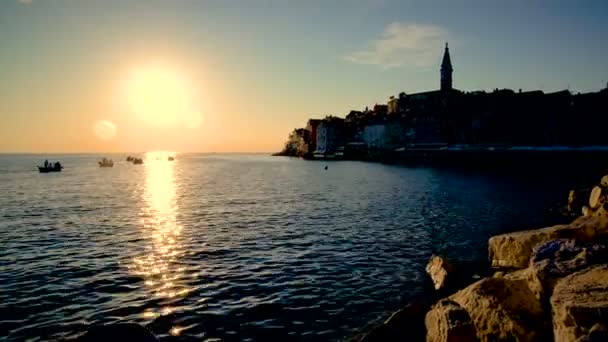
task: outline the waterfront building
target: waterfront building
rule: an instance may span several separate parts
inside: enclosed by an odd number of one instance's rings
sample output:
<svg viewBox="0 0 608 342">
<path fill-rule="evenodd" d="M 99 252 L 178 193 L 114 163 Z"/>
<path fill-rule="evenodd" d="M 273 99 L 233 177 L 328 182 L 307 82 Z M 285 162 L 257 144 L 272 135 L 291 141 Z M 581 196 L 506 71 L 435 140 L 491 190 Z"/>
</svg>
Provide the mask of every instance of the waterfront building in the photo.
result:
<svg viewBox="0 0 608 342">
<path fill-rule="evenodd" d="M 338 148 L 344 145 L 344 119 L 332 116 L 328 116 L 318 124 L 317 130 L 316 149 L 314 153 L 315 157 L 325 157 L 334 154 Z"/>
<path fill-rule="evenodd" d="M 386 124 L 382 123 L 379 123 L 366 126 L 364 128 L 362 136 L 365 143 L 368 149 L 384 149 L 386 146 L 386 133 L 387 129 Z"/>
<path fill-rule="evenodd" d="M 309 119 L 306 126 L 306 129 L 309 133 L 308 149 L 305 153 L 312 153 L 316 150 L 317 136 L 318 127 L 321 121 L 320 119 Z"/>
</svg>

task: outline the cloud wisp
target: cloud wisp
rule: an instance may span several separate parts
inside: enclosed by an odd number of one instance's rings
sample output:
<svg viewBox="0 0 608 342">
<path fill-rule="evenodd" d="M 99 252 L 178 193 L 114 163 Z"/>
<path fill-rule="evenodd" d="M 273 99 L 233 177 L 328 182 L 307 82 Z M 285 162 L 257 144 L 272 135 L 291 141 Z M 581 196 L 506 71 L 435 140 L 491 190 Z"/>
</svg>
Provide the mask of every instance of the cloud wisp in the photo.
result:
<svg viewBox="0 0 608 342">
<path fill-rule="evenodd" d="M 448 40 L 448 32 L 439 26 L 423 24 L 408 24 L 400 22 L 393 22 L 386 27 L 380 37 L 370 43 L 366 49 L 354 52 L 344 57 L 344 60 L 354 63 L 361 64 L 375 65 L 387 69 L 406 66 L 421 67 L 427 67 L 436 64 L 437 60 L 440 55 L 444 42 Z"/>
</svg>

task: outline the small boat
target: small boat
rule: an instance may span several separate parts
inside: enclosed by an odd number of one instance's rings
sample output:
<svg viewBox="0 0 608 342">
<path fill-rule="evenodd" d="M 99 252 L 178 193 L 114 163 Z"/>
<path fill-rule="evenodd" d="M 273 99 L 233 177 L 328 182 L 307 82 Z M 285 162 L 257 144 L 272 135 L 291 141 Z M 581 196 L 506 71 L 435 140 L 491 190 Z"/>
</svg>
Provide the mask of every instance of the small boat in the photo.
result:
<svg viewBox="0 0 608 342">
<path fill-rule="evenodd" d="M 133 162 L 135 158 L 131 156 L 128 156 L 126 159 L 126 161 L 131 162 Z"/>
<path fill-rule="evenodd" d="M 98 161 L 99 166 L 102 167 L 113 167 L 114 164 L 112 160 L 104 157 L 101 161 Z"/>
<path fill-rule="evenodd" d="M 143 159 L 139 158 L 134 158 L 133 160 L 133 164 L 136 165 L 144 164 L 143 163 Z"/>
<path fill-rule="evenodd" d="M 169 156 L 168 159 L 168 161 L 173 161 L 176 159 L 172 156 Z"/>
<path fill-rule="evenodd" d="M 43 166 L 37 166 L 38 169 L 40 173 L 60 172 L 63 168 L 63 166 L 58 162 L 54 163 L 48 163 L 47 165 Z"/>
</svg>

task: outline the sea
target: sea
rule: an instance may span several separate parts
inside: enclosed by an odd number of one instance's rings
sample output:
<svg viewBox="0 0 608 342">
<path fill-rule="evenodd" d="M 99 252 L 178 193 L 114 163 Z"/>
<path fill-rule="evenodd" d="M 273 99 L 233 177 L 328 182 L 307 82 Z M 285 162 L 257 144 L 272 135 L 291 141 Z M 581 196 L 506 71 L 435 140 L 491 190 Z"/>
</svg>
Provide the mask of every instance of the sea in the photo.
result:
<svg viewBox="0 0 608 342">
<path fill-rule="evenodd" d="M 539 228 L 566 220 L 560 212 L 575 177 L 552 172 L 528 174 L 452 167 L 409 166 L 355 161 L 314 161 L 257 154 L 174 154 L 167 152 L 147 152 L 142 166 L 126 162 L 127 154 L 0 155 L 0 341 L 50 341 L 72 339 L 82 335 L 92 325 L 126 322 L 140 323 L 165 341 L 256 341 L 261 340 L 340 341 L 360 333 L 382 321 L 404 304 L 429 295 L 429 280 L 424 269 L 432 253 L 477 266 L 481 274 L 487 267 L 487 240 L 491 235 L 525 229 Z M 35 167 L 46 160 L 62 162 L 64 169 L 59 173 L 40 174 Z M 114 168 L 100 168 L 96 162 L 103 156 L 114 159 Z"/>
</svg>

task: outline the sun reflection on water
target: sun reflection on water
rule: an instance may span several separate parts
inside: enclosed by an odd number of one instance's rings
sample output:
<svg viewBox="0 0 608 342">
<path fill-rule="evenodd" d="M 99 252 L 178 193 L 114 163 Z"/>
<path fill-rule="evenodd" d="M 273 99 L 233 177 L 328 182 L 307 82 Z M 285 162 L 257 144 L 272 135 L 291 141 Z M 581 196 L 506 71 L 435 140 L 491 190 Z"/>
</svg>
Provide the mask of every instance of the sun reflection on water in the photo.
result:
<svg viewBox="0 0 608 342">
<path fill-rule="evenodd" d="M 188 294 L 192 290 L 182 282 L 184 269 L 178 262 L 183 253 L 180 243 L 180 236 L 183 228 L 177 222 L 176 216 L 178 212 L 176 191 L 175 162 L 167 160 L 172 154 L 165 152 L 147 152 L 144 162 L 145 172 L 145 189 L 143 193 L 144 204 L 140 212 L 143 233 L 146 239 L 151 241 L 145 254 L 134 258 L 131 268 L 133 272 L 145 278 L 145 285 L 153 297 L 164 299 L 171 299 Z M 164 305 L 154 310 L 148 309 L 142 313 L 143 317 L 152 319 L 162 315 L 166 315 L 175 311 L 174 307 Z"/>
</svg>

